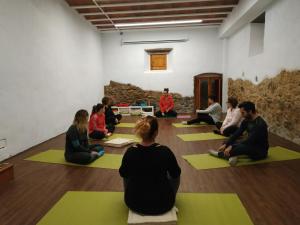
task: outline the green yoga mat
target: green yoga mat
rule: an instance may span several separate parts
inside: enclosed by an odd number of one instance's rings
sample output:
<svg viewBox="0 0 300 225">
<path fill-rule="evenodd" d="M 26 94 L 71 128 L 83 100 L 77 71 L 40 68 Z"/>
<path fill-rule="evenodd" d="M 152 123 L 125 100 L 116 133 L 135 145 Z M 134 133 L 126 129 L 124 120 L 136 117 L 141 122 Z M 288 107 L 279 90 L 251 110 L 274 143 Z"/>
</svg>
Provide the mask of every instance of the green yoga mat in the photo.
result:
<svg viewBox="0 0 300 225">
<path fill-rule="evenodd" d="M 212 140 L 221 139 L 225 139 L 226 137 L 209 132 L 210 133 L 201 133 L 185 134 L 178 134 L 177 136 L 184 141 L 195 141 Z"/>
<path fill-rule="evenodd" d="M 135 127 L 135 123 L 120 123 L 116 125 L 116 127 L 127 128 L 134 128 Z"/>
<path fill-rule="evenodd" d="M 106 153 L 101 157 L 90 164 L 88 165 L 80 165 L 66 162 L 64 158 L 64 151 L 62 150 L 48 150 L 40 153 L 25 159 L 25 160 L 41 162 L 59 164 L 69 165 L 76 166 L 82 166 L 100 168 L 115 169 L 119 169 L 122 159 L 123 155 L 119 154 L 108 154 Z"/>
<path fill-rule="evenodd" d="M 128 209 L 125 205 L 123 199 L 124 193 L 120 192 L 80 192 L 72 191 L 66 193 L 43 218 L 39 221 L 37 225 L 97 225 L 101 224 L 106 225 L 127 225 Z M 249 225 L 253 225 L 253 224 L 241 202 L 236 194 L 230 194 L 224 193 L 220 194 L 212 193 L 180 193 L 177 195 L 176 206 L 179 210 L 178 215 L 178 225 Z"/>
<path fill-rule="evenodd" d="M 194 128 L 201 127 L 209 124 L 206 123 L 194 124 L 189 125 L 180 123 L 172 123 L 173 126 L 177 128 L 190 128 L 188 127 Z"/>
<path fill-rule="evenodd" d="M 106 141 L 111 140 L 115 138 L 123 138 L 132 139 L 136 141 L 137 142 L 141 141 L 139 140 L 141 139 L 136 136 L 137 135 L 131 134 L 127 134 L 113 133 L 113 135 L 107 138 L 101 139 L 104 141 Z"/>
<path fill-rule="evenodd" d="M 287 160 L 300 159 L 300 153 L 278 146 L 274 147 L 270 147 L 269 149 L 269 153 L 268 158 L 267 158 L 263 160 L 253 161 L 249 158 L 241 157 L 238 161 L 237 167 L 238 166 L 250 165 L 257 164 L 266 163 L 276 161 L 282 161 Z M 219 168 L 230 167 L 230 166 L 227 160 L 218 158 L 210 155 L 208 154 L 196 154 L 194 155 L 186 155 L 182 156 L 185 160 L 189 162 L 194 168 L 199 169 L 208 169 Z"/>
</svg>

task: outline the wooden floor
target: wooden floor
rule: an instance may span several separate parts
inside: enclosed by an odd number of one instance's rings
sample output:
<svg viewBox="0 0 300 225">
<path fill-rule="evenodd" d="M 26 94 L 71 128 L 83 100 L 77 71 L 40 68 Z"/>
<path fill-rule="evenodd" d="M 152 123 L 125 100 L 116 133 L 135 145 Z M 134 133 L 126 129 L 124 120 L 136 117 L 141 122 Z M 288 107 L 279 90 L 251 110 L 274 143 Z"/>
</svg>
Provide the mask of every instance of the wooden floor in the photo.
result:
<svg viewBox="0 0 300 225">
<path fill-rule="evenodd" d="M 221 144 L 222 140 L 194 142 L 183 142 L 175 135 L 181 133 L 204 132 L 212 131 L 213 127 L 209 126 L 198 128 L 178 128 L 172 127 L 171 123 L 180 120 L 174 119 L 160 119 L 159 135 L 157 142 L 168 146 L 173 150 L 182 169 L 181 183 L 179 192 L 228 193 L 237 193 L 255 225 L 295 225 L 300 224 L 300 160 L 293 160 L 248 166 L 205 170 L 196 170 L 180 157 L 184 154 L 205 153 L 210 148 L 216 148 Z M 15 180 L 0 187 L 0 225 L 29 225 L 36 224 L 63 195 L 68 191 L 123 191 L 121 179 L 117 170 L 79 167 L 25 161 L 23 159 L 50 148 L 63 149 L 65 135 L 63 134 L 32 148 L 8 160 L 15 165 Z M 279 145 L 300 152 L 300 146 L 270 134 L 270 145 L 275 146 Z M 132 128 L 117 128 L 116 133 L 132 133 Z M 124 153 L 125 149 L 106 148 L 106 152 Z M 136 117 L 126 117 L 122 122 L 134 122 Z"/>
</svg>

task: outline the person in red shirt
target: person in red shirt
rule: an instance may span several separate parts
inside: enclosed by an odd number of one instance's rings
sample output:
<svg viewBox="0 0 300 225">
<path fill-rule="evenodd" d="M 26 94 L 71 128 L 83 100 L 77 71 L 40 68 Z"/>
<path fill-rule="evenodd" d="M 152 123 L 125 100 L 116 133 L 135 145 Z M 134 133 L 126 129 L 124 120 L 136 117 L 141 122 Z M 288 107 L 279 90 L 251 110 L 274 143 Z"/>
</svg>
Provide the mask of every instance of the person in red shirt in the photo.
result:
<svg viewBox="0 0 300 225">
<path fill-rule="evenodd" d="M 111 133 L 106 129 L 105 118 L 104 109 L 104 105 L 100 104 L 98 104 L 94 106 L 90 117 L 89 124 L 89 137 L 93 139 L 102 139 L 105 137 L 111 136 Z"/>
<path fill-rule="evenodd" d="M 174 107 L 174 102 L 172 97 L 169 93 L 169 89 L 168 88 L 164 88 L 163 94 L 160 98 L 159 107 L 160 105 L 160 110 L 155 113 L 155 116 L 158 117 L 175 117 L 177 116 L 177 112 L 173 109 Z"/>
</svg>

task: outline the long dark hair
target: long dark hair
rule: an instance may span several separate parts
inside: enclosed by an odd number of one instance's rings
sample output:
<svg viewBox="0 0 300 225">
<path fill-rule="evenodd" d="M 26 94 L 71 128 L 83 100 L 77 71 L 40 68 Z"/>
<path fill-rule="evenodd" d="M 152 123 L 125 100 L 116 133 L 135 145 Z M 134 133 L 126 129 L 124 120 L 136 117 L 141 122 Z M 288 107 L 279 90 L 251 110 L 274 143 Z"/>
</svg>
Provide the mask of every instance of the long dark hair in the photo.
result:
<svg viewBox="0 0 300 225">
<path fill-rule="evenodd" d="M 104 106 L 104 105 L 99 103 L 99 104 L 93 106 L 91 115 L 92 115 L 100 111 Z"/>
</svg>

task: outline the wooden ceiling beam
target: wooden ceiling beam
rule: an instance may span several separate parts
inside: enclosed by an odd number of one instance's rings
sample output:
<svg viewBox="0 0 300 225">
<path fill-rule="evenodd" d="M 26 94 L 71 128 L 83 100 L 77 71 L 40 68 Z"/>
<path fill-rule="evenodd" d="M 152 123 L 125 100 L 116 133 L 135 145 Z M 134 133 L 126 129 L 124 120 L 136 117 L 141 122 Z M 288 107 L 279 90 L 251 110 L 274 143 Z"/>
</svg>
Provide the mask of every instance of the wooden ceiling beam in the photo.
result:
<svg viewBox="0 0 300 225">
<path fill-rule="evenodd" d="M 229 13 L 229 12 L 215 12 L 210 13 L 199 13 L 181 14 L 163 15 L 144 16 L 139 16 L 125 17 L 113 18 L 111 17 L 112 20 L 115 21 L 131 19 L 143 19 L 160 18 L 170 18 L 183 17 L 181 18 L 192 16 L 204 16 L 202 17 L 209 16 L 215 16 L 221 18 L 226 18 Z M 90 19 L 86 18 L 88 21 L 93 22 L 99 21 L 103 21 L 107 20 L 106 18 L 96 19 Z"/>
<path fill-rule="evenodd" d="M 223 2 L 219 0 L 168 0 L 166 1 L 157 1 L 145 2 L 137 1 L 139 2 L 121 3 L 111 3 L 112 2 L 110 1 L 106 1 L 110 3 L 105 3 L 105 1 L 95 1 L 103 8 L 114 7 L 118 7 L 137 6 L 156 5 L 177 4 L 175 3 L 190 3 L 209 2 Z M 70 6 L 75 9 L 80 9 L 97 8 L 97 6 L 95 5 L 78 5 L 74 6 Z M 234 4 L 236 4 L 236 1 L 234 0 L 230 1 Z"/>
<path fill-rule="evenodd" d="M 110 15 L 117 14 L 132 13 L 136 13 L 153 12 L 165 12 L 174 11 L 189 10 L 206 9 L 226 8 L 231 7 L 235 7 L 235 5 L 219 5 L 215 6 L 210 6 L 192 7 L 177 8 L 159 9 L 155 9 L 137 10 L 120 11 L 116 11 L 108 12 L 110 11 L 105 11 L 106 14 Z M 101 12 L 97 13 L 79 13 L 84 16 L 93 15 L 102 15 L 102 13 Z"/>
</svg>

